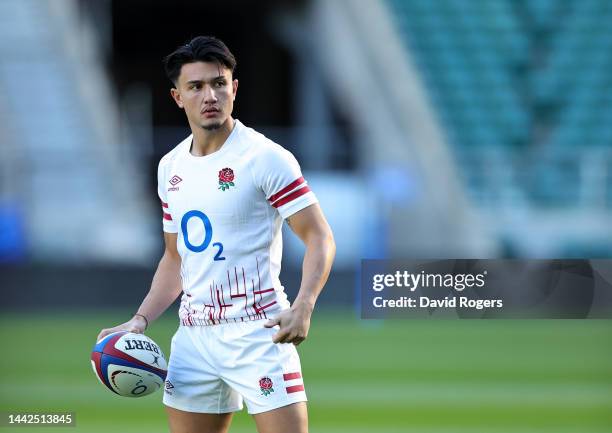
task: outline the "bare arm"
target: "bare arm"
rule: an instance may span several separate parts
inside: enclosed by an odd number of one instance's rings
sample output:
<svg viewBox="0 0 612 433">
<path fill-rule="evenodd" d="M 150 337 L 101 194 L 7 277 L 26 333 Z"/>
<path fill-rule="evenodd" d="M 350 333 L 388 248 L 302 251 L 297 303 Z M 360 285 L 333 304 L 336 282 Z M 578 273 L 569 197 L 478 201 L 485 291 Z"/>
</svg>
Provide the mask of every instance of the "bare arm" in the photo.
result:
<svg viewBox="0 0 612 433">
<path fill-rule="evenodd" d="M 178 296 L 182 290 L 180 274 L 181 259 L 176 247 L 177 241 L 177 234 L 168 233 L 164 233 L 165 246 L 165 250 L 154 276 L 150 289 L 140 306 L 137 313 L 146 317 L 149 323 L 153 322 L 157 318 L 170 306 Z M 105 336 L 111 333 L 124 330 L 139 333 L 145 332 L 146 322 L 141 316 L 135 315 L 129 321 L 112 328 L 103 329 L 98 336 L 98 341 Z"/>
<path fill-rule="evenodd" d="M 328 278 L 335 254 L 335 244 L 332 232 L 318 204 L 314 204 L 300 211 L 289 217 L 288 222 L 295 234 L 304 242 L 306 249 L 303 262 L 301 285 L 297 296 L 290 310 L 283 313 L 266 323 L 265 327 L 272 327 L 280 324 L 280 330 L 273 338 L 274 343 L 292 343 L 298 346 L 307 336 L 310 325 L 310 319 L 316 301 Z"/>
</svg>

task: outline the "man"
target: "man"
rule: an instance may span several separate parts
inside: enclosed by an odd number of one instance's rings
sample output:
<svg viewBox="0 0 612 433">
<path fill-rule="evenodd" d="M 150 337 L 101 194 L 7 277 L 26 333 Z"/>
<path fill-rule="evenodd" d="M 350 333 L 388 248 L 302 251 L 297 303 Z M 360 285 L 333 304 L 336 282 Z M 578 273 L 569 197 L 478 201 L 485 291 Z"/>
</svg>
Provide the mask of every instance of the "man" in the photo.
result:
<svg viewBox="0 0 612 433">
<path fill-rule="evenodd" d="M 166 71 L 173 84 L 171 95 L 178 106 L 185 111 L 192 133 L 161 159 L 158 171 L 158 192 L 162 203 L 165 250 L 148 293 L 133 319 L 116 327 L 102 330 L 98 338 L 123 329 L 140 333 L 167 309 L 181 292 L 180 325 L 172 340 L 164 400 L 172 433 L 222 433 L 228 430 L 233 412 L 241 409 L 243 398 L 261 433 L 303 433 L 308 431 L 306 397 L 296 346 L 307 337 L 314 304 L 328 277 L 335 252 L 332 232 L 293 155 L 231 116 L 239 82 L 233 76 L 236 60 L 224 43 L 215 38 L 199 36 L 165 58 Z M 279 279 L 282 244 L 281 230 L 283 218 L 306 246 L 301 286 L 294 303 L 290 306 Z"/>
</svg>

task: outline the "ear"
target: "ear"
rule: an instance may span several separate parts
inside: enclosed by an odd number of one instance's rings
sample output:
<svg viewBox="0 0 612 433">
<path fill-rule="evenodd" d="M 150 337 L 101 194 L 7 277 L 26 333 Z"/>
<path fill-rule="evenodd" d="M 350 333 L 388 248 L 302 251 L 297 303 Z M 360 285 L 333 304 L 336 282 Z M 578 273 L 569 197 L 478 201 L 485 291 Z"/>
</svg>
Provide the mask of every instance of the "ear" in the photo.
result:
<svg viewBox="0 0 612 433">
<path fill-rule="evenodd" d="M 232 89 L 233 96 L 233 100 L 235 100 L 237 92 L 238 86 L 238 81 L 239 80 L 235 79 L 232 81 L 232 85 L 233 91 Z"/>
<path fill-rule="evenodd" d="M 182 98 L 180 93 L 177 88 L 172 88 L 170 92 L 172 97 L 178 106 L 178 107 L 182 109 L 184 108 L 184 103 L 183 105 Z"/>
</svg>

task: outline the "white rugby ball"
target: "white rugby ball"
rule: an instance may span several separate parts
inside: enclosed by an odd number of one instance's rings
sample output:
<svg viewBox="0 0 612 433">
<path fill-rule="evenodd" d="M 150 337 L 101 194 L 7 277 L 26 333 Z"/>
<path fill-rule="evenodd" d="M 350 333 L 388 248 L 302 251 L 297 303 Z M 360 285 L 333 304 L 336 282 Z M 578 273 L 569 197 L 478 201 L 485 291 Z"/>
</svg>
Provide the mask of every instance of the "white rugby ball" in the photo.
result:
<svg viewBox="0 0 612 433">
<path fill-rule="evenodd" d="M 91 356 L 91 363 L 95 374 L 103 385 L 118 395 L 129 397 L 141 397 L 152 393 L 163 387 L 167 372 L 167 364 L 164 354 L 159 346 L 150 338 L 142 334 L 138 334 L 125 331 L 121 331 L 106 336 L 95 344 Z"/>
</svg>

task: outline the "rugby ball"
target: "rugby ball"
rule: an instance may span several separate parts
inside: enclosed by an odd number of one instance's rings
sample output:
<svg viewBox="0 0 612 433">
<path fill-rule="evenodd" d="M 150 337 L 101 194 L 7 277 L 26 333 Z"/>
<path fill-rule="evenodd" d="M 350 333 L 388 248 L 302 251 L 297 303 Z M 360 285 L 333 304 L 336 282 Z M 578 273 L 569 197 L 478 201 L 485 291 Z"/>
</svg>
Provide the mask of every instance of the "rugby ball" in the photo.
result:
<svg viewBox="0 0 612 433">
<path fill-rule="evenodd" d="M 91 354 L 91 362 L 94 372 L 101 383 L 116 394 L 128 397 L 141 397 L 152 393 L 163 387 L 167 372 L 167 362 L 161 349 L 153 340 L 142 334 L 138 334 L 125 331 L 120 331 L 106 336 L 96 343 Z"/>
</svg>

